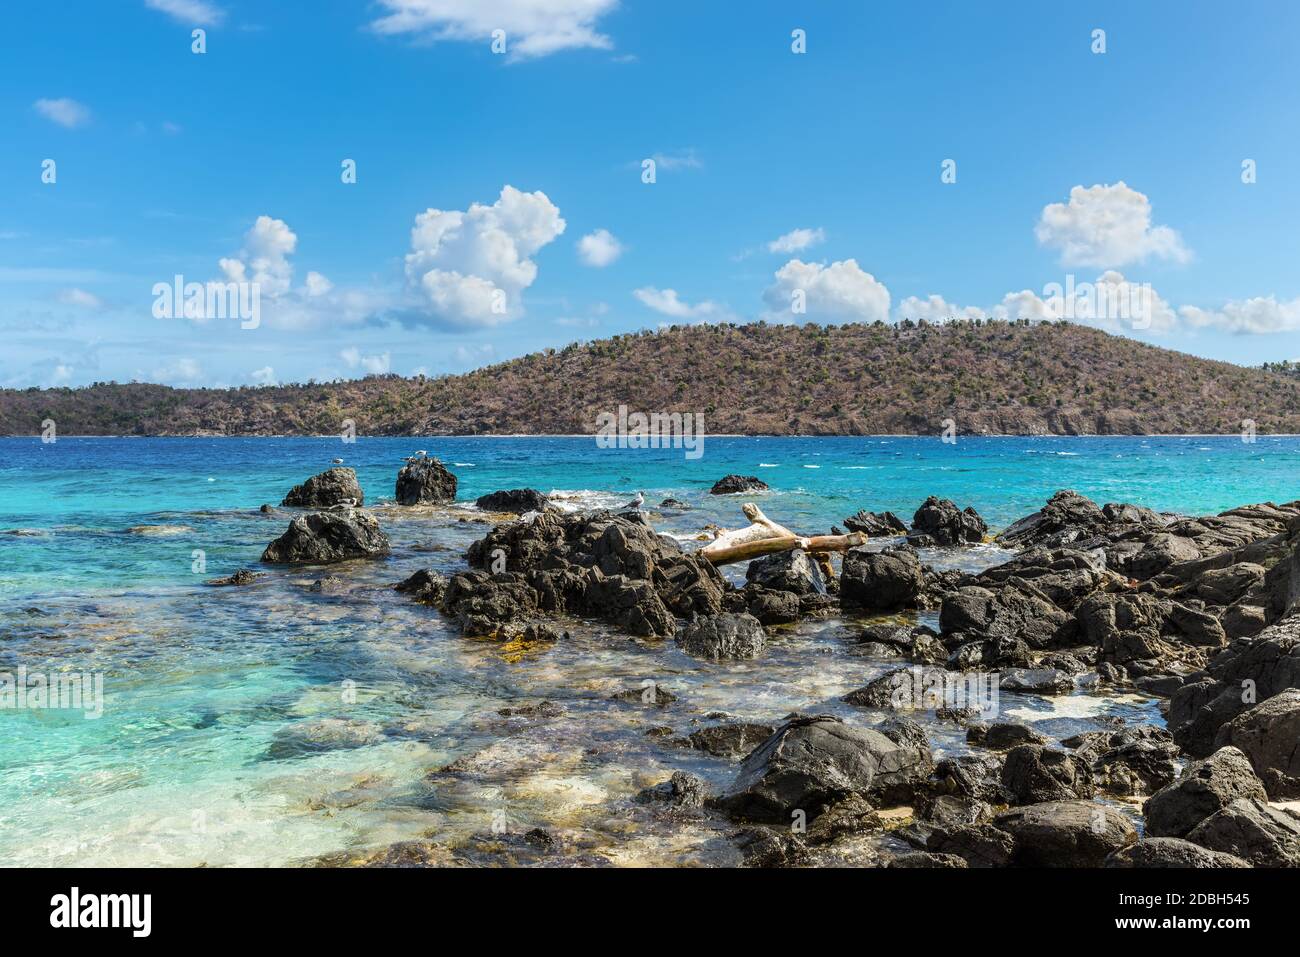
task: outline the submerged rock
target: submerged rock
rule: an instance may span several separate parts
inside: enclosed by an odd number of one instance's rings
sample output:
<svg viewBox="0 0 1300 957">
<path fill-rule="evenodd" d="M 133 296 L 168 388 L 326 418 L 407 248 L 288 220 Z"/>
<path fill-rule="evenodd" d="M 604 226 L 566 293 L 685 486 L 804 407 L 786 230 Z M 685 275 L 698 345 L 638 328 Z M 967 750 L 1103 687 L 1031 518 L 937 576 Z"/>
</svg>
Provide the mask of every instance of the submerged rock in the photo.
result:
<svg viewBox="0 0 1300 957">
<path fill-rule="evenodd" d="M 733 818 L 755 821 L 788 824 L 796 811 L 803 811 L 810 822 L 830 806 L 854 794 L 872 800 L 906 800 L 924 783 L 933 764 L 929 748 L 902 747 L 878 731 L 853 727 L 830 715 L 791 719 L 743 762 L 734 783 L 716 804 Z"/>
<path fill-rule="evenodd" d="M 248 569 L 239 569 L 231 575 L 227 577 L 209 580 L 206 584 L 213 586 L 241 586 L 250 584 L 262 577 Z"/>
<path fill-rule="evenodd" d="M 755 492 L 768 490 L 770 486 L 755 476 L 744 476 L 736 474 L 729 474 L 715 483 L 710 490 L 710 494 L 717 495 Z"/>
<path fill-rule="evenodd" d="M 269 564 L 324 564 L 354 559 L 380 557 L 389 553 L 390 544 L 375 518 L 366 511 L 350 511 L 315 513 L 294 517 L 284 535 L 267 545 L 260 560 Z"/>
<path fill-rule="evenodd" d="M 457 488 L 457 478 L 436 458 L 418 458 L 410 461 L 400 470 L 396 480 L 395 495 L 399 505 L 444 504 L 455 500 Z"/>
<path fill-rule="evenodd" d="M 677 770 L 668 781 L 643 789 L 633 798 L 639 803 L 663 803 L 675 808 L 703 808 L 706 795 L 704 782 L 696 776 Z"/>
<path fill-rule="evenodd" d="M 697 618 L 685 625 L 677 635 L 677 643 L 684 651 L 696 657 L 718 660 L 723 659 L 756 659 L 766 647 L 766 640 L 761 624 L 752 615 L 723 613 L 717 615 Z"/>
<path fill-rule="evenodd" d="M 292 488 L 281 502 L 282 506 L 313 508 L 328 508 L 339 505 L 363 506 L 364 494 L 353 468 L 331 468 Z"/>
<path fill-rule="evenodd" d="M 419 570 L 401 582 L 394 585 L 394 590 L 406 594 L 415 601 L 433 605 L 441 604 L 447 591 L 448 581 L 442 574 L 432 569 L 427 568 Z"/>
</svg>

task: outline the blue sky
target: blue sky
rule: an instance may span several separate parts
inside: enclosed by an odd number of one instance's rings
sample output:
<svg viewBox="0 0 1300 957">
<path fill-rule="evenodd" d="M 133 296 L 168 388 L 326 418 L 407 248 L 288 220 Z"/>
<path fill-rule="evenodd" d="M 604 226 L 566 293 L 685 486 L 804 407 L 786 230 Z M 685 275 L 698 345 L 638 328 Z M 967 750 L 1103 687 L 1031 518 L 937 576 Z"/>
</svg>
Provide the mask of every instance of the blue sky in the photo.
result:
<svg viewBox="0 0 1300 957">
<path fill-rule="evenodd" d="M 1182 351 L 1249 364 L 1300 356 L 1300 66 L 1294 53 L 1300 8 L 1290 3 L 681 3 L 670 0 L 329 0 L 278 4 L 236 0 L 89 0 L 10 6 L 0 47 L 0 332 L 0 385 L 19 387 L 138 380 L 184 385 L 242 385 L 366 375 L 456 372 L 549 346 L 675 322 L 757 319 L 830 322 L 960 314 L 1063 315 Z M 258 284 L 261 313 L 255 330 L 228 319 L 156 318 L 154 286 L 178 275 L 195 282 L 242 280 Z M 1135 319 L 1050 290 L 1087 282 L 1141 307 Z M 192 52 L 192 29 L 206 29 L 206 53 Z M 356 161 L 356 183 L 341 182 L 343 160 Z M 794 29 L 806 30 L 806 53 L 792 51 Z M 655 183 L 643 182 L 644 159 L 656 159 Z M 505 53 L 492 51 L 495 29 L 505 30 Z M 42 182 L 44 160 L 54 159 L 55 182 Z M 943 182 L 944 161 L 955 161 L 956 182 Z M 1254 160 L 1255 182 L 1243 182 L 1244 161 Z"/>
</svg>

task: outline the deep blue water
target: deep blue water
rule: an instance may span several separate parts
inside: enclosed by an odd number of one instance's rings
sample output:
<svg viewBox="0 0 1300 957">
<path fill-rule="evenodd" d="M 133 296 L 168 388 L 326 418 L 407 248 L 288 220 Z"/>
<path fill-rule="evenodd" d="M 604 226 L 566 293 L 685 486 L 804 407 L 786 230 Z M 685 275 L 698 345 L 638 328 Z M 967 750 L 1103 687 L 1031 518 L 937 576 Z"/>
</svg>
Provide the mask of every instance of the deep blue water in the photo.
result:
<svg viewBox="0 0 1300 957">
<path fill-rule="evenodd" d="M 563 647 L 518 650 L 465 640 L 433 611 L 401 600 L 388 586 L 423 565 L 458 570 L 465 547 L 485 530 L 470 509 L 401 510 L 390 504 L 401 459 L 420 448 L 443 459 L 459 477 L 463 501 L 499 488 L 530 486 L 555 493 L 566 507 L 617 506 L 641 489 L 652 504 L 671 494 L 694 508 L 657 517 L 656 526 L 686 542 L 706 524 L 739 525 L 738 499 L 706 495 L 713 481 L 731 471 L 761 476 L 773 489 L 756 498 L 770 517 L 800 531 L 823 531 L 859 508 L 894 510 L 906 518 L 932 493 L 975 507 L 995 530 L 1032 511 L 1058 488 L 1190 514 L 1300 497 L 1300 438 L 1261 436 L 1252 445 L 1235 438 L 962 438 L 948 446 L 933 438 L 709 438 L 697 461 L 676 450 L 599 450 L 591 438 L 315 439 L 0 439 L 0 670 L 102 676 L 104 715 L 94 720 L 69 710 L 0 710 L 0 863 L 280 863 L 430 833 L 452 838 L 482 830 L 495 814 L 568 832 L 619 861 L 728 860 L 708 831 L 664 834 L 647 824 L 630 837 L 619 810 L 628 793 L 683 766 L 721 783 L 729 770 L 693 756 L 668 755 L 646 743 L 643 715 L 609 708 L 606 695 L 648 677 L 674 682 L 686 711 L 660 717 L 673 724 L 712 708 L 763 721 L 795 709 L 826 708 L 887 664 L 856 658 L 837 621 L 806 626 L 778 638 L 763 661 L 724 667 L 692 661 L 664 643 L 635 642 L 601 628 L 582 629 Z M 337 458 L 354 468 L 395 548 L 389 559 L 332 568 L 347 584 L 342 596 L 307 591 L 320 570 L 274 570 L 249 589 L 214 589 L 202 581 L 255 563 L 288 518 L 256 511 Z M 1107 712 L 1152 713 L 1151 703 L 1080 697 L 1061 704 L 1015 703 L 1022 713 L 1063 734 Z M 502 735 L 494 709 L 542 697 L 564 703 L 565 716 L 528 735 Z M 431 790 L 422 775 L 449 760 L 478 753 L 486 767 L 477 784 Z M 932 560 L 980 565 L 1001 557 L 991 548 Z M 596 740 L 614 757 L 591 758 Z"/>
</svg>

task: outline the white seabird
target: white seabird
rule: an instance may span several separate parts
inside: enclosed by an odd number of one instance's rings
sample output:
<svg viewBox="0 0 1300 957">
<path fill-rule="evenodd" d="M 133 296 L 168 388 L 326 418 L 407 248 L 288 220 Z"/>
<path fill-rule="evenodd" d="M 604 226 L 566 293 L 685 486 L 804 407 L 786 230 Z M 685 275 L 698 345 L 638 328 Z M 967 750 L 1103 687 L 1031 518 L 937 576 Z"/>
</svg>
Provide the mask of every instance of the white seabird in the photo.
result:
<svg viewBox="0 0 1300 957">
<path fill-rule="evenodd" d="M 639 510 L 644 502 L 644 495 L 642 491 L 638 491 L 635 498 L 624 506 L 624 508 Z"/>
</svg>

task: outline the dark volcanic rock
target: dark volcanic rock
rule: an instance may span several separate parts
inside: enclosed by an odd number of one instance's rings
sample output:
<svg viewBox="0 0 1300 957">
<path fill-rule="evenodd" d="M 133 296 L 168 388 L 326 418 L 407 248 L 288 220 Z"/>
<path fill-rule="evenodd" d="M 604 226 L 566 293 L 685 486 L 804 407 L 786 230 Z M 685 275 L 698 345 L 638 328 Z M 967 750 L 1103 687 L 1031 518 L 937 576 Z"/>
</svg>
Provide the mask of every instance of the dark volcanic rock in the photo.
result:
<svg viewBox="0 0 1300 957">
<path fill-rule="evenodd" d="M 1103 864 L 1108 868 L 1137 868 L 1141 869 L 1160 868 L 1247 868 L 1252 865 L 1243 859 L 1230 854 L 1209 850 L 1186 840 L 1175 838 L 1152 837 L 1124 847 L 1110 855 Z"/>
<path fill-rule="evenodd" d="M 904 546 L 873 552 L 861 547 L 848 550 L 844 557 L 840 579 L 840 600 L 844 606 L 873 610 L 888 610 L 914 605 L 925 584 L 923 568 L 916 553 L 912 548 Z"/>
<path fill-rule="evenodd" d="M 1052 801 L 1070 801 L 1090 798 L 1094 792 L 1091 770 L 1088 764 L 1063 751 L 1047 748 L 1037 744 L 1023 744 L 1008 751 L 1002 771 L 1002 785 L 1021 804 L 1035 804 Z"/>
<path fill-rule="evenodd" d="M 1252 639 L 1236 639 L 1211 659 L 1206 669 L 1207 678 L 1186 683 L 1173 694 L 1169 706 L 1168 725 L 1178 745 L 1194 757 L 1203 757 L 1212 751 L 1220 727 L 1248 709 L 1290 688 L 1300 688 L 1300 615 L 1293 614 L 1262 631 Z"/>
<path fill-rule="evenodd" d="M 733 723 L 704 728 L 693 732 L 687 737 L 692 747 L 716 756 L 739 758 L 746 756 L 775 733 L 776 727 L 753 723 Z"/>
<path fill-rule="evenodd" d="M 1137 832 L 1126 816 L 1113 807 L 1086 801 L 1053 801 L 1029 806 L 1000 814 L 994 820 L 995 825 L 1011 834 L 1015 840 L 1014 864 L 1024 866 L 1049 867 L 1098 867 L 1115 851 L 1137 841 Z"/>
<path fill-rule="evenodd" d="M 992 750 L 1005 751 L 1026 744 L 1047 745 L 1047 738 L 1022 723 L 997 722 L 990 725 L 973 725 L 967 731 L 967 743 L 981 745 Z"/>
<path fill-rule="evenodd" d="M 1064 694 L 1073 690 L 1075 686 L 1072 678 L 1064 672 L 1053 668 L 1006 668 L 999 672 L 999 690 L 1006 691 L 1040 694 L 1049 696 Z"/>
<path fill-rule="evenodd" d="M 907 527 L 903 520 L 893 513 L 888 511 L 876 513 L 860 510 L 855 515 L 844 518 L 843 523 L 850 532 L 858 532 L 877 537 L 889 537 L 903 535 L 908 531 Z"/>
<path fill-rule="evenodd" d="M 1076 757 L 1091 765 L 1094 782 L 1098 788 L 1114 794 L 1125 796 L 1154 793 L 1175 781 L 1180 753 L 1167 730 L 1152 726 L 1137 726 L 1111 731 L 1088 732 L 1061 742 L 1067 747 L 1075 749 Z"/>
<path fill-rule="evenodd" d="M 361 511 L 309 513 L 295 517 L 284 534 L 267 546 L 261 557 L 262 562 L 272 564 L 323 564 L 361 558 L 374 558 L 389 554 L 390 542 L 371 514 Z"/>
<path fill-rule="evenodd" d="M 1178 780 L 1153 795 L 1144 805 L 1147 833 L 1152 836 L 1184 837 L 1200 823 L 1238 798 L 1267 800 L 1266 793 L 1245 755 L 1235 748 L 1226 746 L 1207 758 L 1190 765 Z"/>
<path fill-rule="evenodd" d="M 1003 652 L 991 661 L 973 662 L 988 665 L 1012 664 L 1017 659 L 1004 657 L 1007 649 L 1019 647 L 1043 650 L 1072 645 L 1078 630 L 1075 619 L 1057 606 L 1031 584 L 1014 578 L 997 591 L 978 586 L 967 586 L 945 596 L 940 611 L 940 629 L 949 647 L 970 642 L 993 643 Z"/>
<path fill-rule="evenodd" d="M 449 614 L 458 618 L 466 635 L 506 637 L 501 633 L 502 626 L 536 614 L 538 610 L 536 593 L 520 575 L 512 573 L 493 575 L 483 571 L 474 570 L 455 574 L 447 585 L 442 607 Z"/>
<path fill-rule="evenodd" d="M 336 505 L 363 506 L 364 495 L 353 469 L 336 467 L 314 476 L 291 489 L 280 505 L 309 508 L 329 508 Z"/>
<path fill-rule="evenodd" d="M 965 860 L 957 855 L 949 854 L 932 853 L 925 851 L 914 851 L 900 854 L 891 859 L 885 866 L 889 868 L 927 868 L 944 869 L 965 868 L 969 866 Z"/>
<path fill-rule="evenodd" d="M 1272 800 L 1290 800 L 1300 798 L 1300 689 L 1287 689 L 1221 726 L 1216 736 L 1215 747 L 1233 746 L 1244 752 Z"/>
<path fill-rule="evenodd" d="M 727 659 L 752 659 L 758 657 L 766 646 L 765 634 L 757 619 L 747 614 L 722 613 L 717 615 L 697 618 L 683 626 L 677 637 L 677 643 L 684 651 L 696 657 L 718 660 Z"/>
<path fill-rule="evenodd" d="M 1187 836 L 1188 840 L 1207 848 L 1243 858 L 1256 867 L 1300 867 L 1300 818 L 1257 799 L 1239 798 L 1198 824 Z"/>
<path fill-rule="evenodd" d="M 972 507 L 960 511 L 951 500 L 930 496 L 914 514 L 909 541 L 918 536 L 914 544 L 933 545 L 942 547 L 980 543 L 987 532 L 987 525 Z"/>
<path fill-rule="evenodd" d="M 802 606 L 799 595 L 786 591 L 774 591 L 748 585 L 741 593 L 745 601 L 744 608 L 763 625 L 789 624 L 797 621 L 801 618 Z"/>
<path fill-rule="evenodd" d="M 769 486 L 755 476 L 743 476 L 735 474 L 729 474 L 715 483 L 710 490 L 710 494 L 717 495 L 726 494 L 745 493 L 768 490 Z"/>
<path fill-rule="evenodd" d="M 826 595 L 827 588 L 817 567 L 803 550 L 796 549 L 789 551 L 766 556 L 751 561 L 746 571 L 746 581 L 765 589 L 790 592 L 800 595 L 815 594 Z"/>
<path fill-rule="evenodd" d="M 956 856 L 966 861 L 969 867 L 976 868 L 1004 867 L 1010 865 L 1016 850 L 1016 839 L 1008 832 L 988 822 L 950 827 L 938 827 L 930 835 L 927 841 L 927 849 L 930 853 Z"/>
<path fill-rule="evenodd" d="M 881 675 L 864 686 L 845 695 L 842 700 L 854 706 L 898 710 L 933 710 L 945 705 L 950 675 L 944 668 L 923 667 L 900 668 Z M 955 679 L 960 679 L 960 675 L 951 675 Z"/>
<path fill-rule="evenodd" d="M 929 748 L 902 747 L 878 731 L 853 727 L 832 716 L 801 717 L 788 722 L 744 761 L 733 784 L 717 803 L 732 818 L 788 825 L 794 812 L 802 810 L 810 821 L 831 805 L 855 795 L 871 800 L 907 800 L 927 778 L 933 765 Z"/>
<path fill-rule="evenodd" d="M 248 569 L 239 569 L 231 575 L 227 577 L 209 580 L 206 584 L 213 586 L 239 586 L 251 584 L 262 576 L 253 572 Z"/>
<path fill-rule="evenodd" d="M 397 502 L 401 505 L 441 504 L 455 501 L 458 479 L 436 458 L 418 458 L 410 461 L 398 473 L 395 492 Z"/>
<path fill-rule="evenodd" d="M 434 605 L 441 605 L 448 586 L 447 579 L 439 572 L 428 568 L 420 570 L 393 586 L 394 590 L 406 594 L 413 600 Z"/>
<path fill-rule="evenodd" d="M 544 510 L 549 502 L 548 497 L 536 489 L 524 488 L 497 491 L 481 496 L 475 502 L 477 507 L 486 511 L 523 514 L 528 512 Z"/>
<path fill-rule="evenodd" d="M 704 783 L 697 777 L 681 770 L 673 773 L 668 781 L 642 790 L 633 798 L 640 803 L 664 803 L 675 808 L 702 808 L 706 795 Z"/>
</svg>

